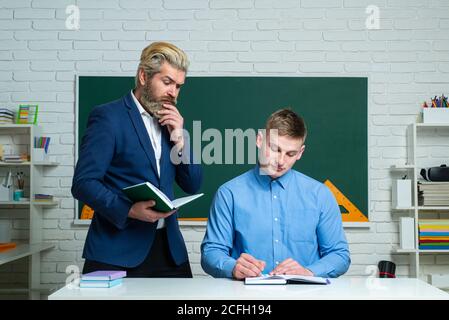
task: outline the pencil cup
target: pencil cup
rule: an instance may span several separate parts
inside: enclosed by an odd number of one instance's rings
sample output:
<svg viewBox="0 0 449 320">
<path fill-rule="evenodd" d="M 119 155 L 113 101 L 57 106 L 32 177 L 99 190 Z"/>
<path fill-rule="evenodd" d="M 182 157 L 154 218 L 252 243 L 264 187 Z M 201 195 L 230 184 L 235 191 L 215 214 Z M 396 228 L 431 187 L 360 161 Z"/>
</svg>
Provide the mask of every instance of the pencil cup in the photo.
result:
<svg viewBox="0 0 449 320">
<path fill-rule="evenodd" d="M 14 191 L 13 200 L 16 201 L 20 201 L 24 196 L 24 190 L 20 189 L 18 189 Z"/>
<path fill-rule="evenodd" d="M 396 278 L 395 274 L 396 264 L 390 261 L 381 260 L 383 261 L 379 261 L 378 266 L 379 274 L 379 278 Z"/>
<path fill-rule="evenodd" d="M 32 160 L 35 162 L 43 161 L 47 161 L 48 157 L 46 153 L 44 148 L 33 148 L 33 152 L 32 156 L 33 156 Z"/>
<path fill-rule="evenodd" d="M 449 108 L 423 108 L 423 123 L 449 123 Z"/>
</svg>

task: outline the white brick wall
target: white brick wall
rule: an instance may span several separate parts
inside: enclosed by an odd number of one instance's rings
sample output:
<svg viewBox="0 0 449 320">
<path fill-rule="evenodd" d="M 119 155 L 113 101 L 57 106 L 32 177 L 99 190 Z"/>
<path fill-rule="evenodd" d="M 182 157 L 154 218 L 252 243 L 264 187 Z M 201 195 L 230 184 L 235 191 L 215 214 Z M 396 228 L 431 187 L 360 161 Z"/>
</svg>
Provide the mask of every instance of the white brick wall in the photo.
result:
<svg viewBox="0 0 449 320">
<path fill-rule="evenodd" d="M 82 266 L 81 251 L 88 228 L 72 225 L 74 210 L 70 190 L 74 158 L 74 77 L 76 73 L 87 72 L 129 74 L 134 72 L 142 48 L 153 40 L 168 40 L 184 48 L 191 58 L 191 75 L 266 75 L 327 76 L 368 75 L 370 82 L 369 107 L 370 156 L 369 160 L 372 228 L 368 230 L 346 229 L 353 261 L 348 275 L 364 275 L 366 266 L 383 259 L 391 259 L 398 264 L 397 274 L 408 275 L 408 256 L 390 254 L 398 245 L 398 215 L 390 211 L 391 164 L 405 162 L 405 127 L 415 121 L 422 101 L 437 94 L 449 92 L 449 2 L 442 0 L 365 0 L 290 0 L 286 1 L 264 0 L 197 0 L 193 1 L 171 0 L 77 0 L 0 0 L 0 105 L 15 108 L 21 102 L 35 102 L 42 106 L 41 121 L 46 133 L 52 136 L 52 153 L 62 165 L 49 171 L 43 187 L 62 199 L 60 207 L 46 210 L 43 237 L 57 243 L 56 249 L 42 255 L 43 282 L 64 283 L 65 267 L 73 262 Z M 182 226 L 186 238 L 194 273 L 204 275 L 199 265 L 200 253 L 199 247 L 205 228 Z M 424 272 L 448 271 L 449 257 L 427 255 L 422 258 Z M 0 282 L 12 282 L 22 280 L 26 269 L 15 264 L 0 268 Z M 73 31 L 65 29 L 66 5 L 77 4 L 80 9 L 80 30 Z M 377 5 L 380 10 L 380 30 L 366 30 L 365 23 L 367 16 L 365 10 L 368 5 Z M 27 223 L 19 220 L 14 225 L 14 237 L 23 238 L 26 234 Z M 447 156 L 447 149 L 430 147 L 419 155 L 425 157 L 429 152 L 436 157 Z M 14 277 L 7 276 L 13 271 L 18 274 Z"/>
</svg>

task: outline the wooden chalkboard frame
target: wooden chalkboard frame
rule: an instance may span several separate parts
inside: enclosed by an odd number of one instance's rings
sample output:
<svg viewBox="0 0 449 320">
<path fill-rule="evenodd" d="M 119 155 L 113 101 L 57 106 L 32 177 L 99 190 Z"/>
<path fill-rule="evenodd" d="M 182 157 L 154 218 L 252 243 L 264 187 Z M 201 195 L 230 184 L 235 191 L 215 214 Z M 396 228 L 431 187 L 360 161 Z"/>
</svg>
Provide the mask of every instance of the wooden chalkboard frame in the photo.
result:
<svg viewBox="0 0 449 320">
<path fill-rule="evenodd" d="M 339 79 L 343 81 L 348 81 L 351 79 L 358 79 L 365 83 L 363 95 L 363 109 L 364 107 L 363 117 L 357 120 L 365 123 L 364 144 L 365 154 L 363 158 L 365 159 L 363 166 L 366 168 L 361 174 L 366 177 L 362 180 L 366 182 L 360 187 L 363 188 L 367 191 L 364 195 L 365 201 L 361 207 L 357 202 L 354 204 L 361 208 L 361 210 L 368 218 L 369 206 L 368 165 L 368 77 L 240 77 L 197 77 L 189 77 L 186 82 L 186 84 L 180 96 L 180 102 L 182 102 L 183 96 L 185 96 L 188 89 L 188 85 L 189 83 L 202 78 L 214 79 L 219 78 L 243 78 L 244 80 L 253 79 L 257 81 L 268 78 L 277 81 L 280 79 L 303 79 L 309 81 L 328 79 L 332 80 Z M 125 77 L 134 78 L 134 74 L 117 76 L 118 75 L 100 74 L 88 74 L 84 75 L 77 75 L 76 80 L 76 93 L 77 97 L 75 115 L 76 113 L 75 126 L 76 135 L 75 150 L 75 164 L 78 158 L 78 153 L 80 140 L 79 133 L 79 108 L 80 94 L 79 90 L 80 86 L 80 78 L 85 80 L 85 77 L 108 77 L 121 78 Z M 75 201 L 75 220 L 79 220 L 79 216 L 80 210 L 78 201 Z M 200 217 L 187 217 L 186 220 L 205 220 L 203 215 Z M 299 165 L 301 171 L 301 159 Z M 188 120 L 188 116 L 184 118 Z M 309 122 L 307 118 L 305 122 Z M 273 108 L 273 111 L 278 108 Z M 309 147 L 309 144 L 305 144 Z M 307 149 L 305 155 L 307 155 Z"/>
</svg>

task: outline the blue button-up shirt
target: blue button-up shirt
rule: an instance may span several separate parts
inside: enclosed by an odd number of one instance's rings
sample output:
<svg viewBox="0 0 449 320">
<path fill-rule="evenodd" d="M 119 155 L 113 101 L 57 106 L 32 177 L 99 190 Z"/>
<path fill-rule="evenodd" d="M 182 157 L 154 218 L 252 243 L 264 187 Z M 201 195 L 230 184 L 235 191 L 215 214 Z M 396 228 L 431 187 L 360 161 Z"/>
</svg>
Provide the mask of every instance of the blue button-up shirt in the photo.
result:
<svg viewBox="0 0 449 320">
<path fill-rule="evenodd" d="M 259 174 L 259 166 L 235 178 L 221 186 L 215 196 L 210 211 L 206 233 L 201 246 L 201 265 L 206 272 L 215 277 L 231 277 L 237 259 L 244 252 L 267 263 L 263 273 L 268 273 L 287 258 L 292 258 L 304 267 L 312 271 L 315 276 L 330 277 L 337 277 L 346 272 L 350 264 L 350 255 L 342 224 L 341 214 L 337 203 L 331 191 L 323 184 L 307 176 L 292 169 L 279 178 L 273 180 L 270 176 Z"/>
</svg>

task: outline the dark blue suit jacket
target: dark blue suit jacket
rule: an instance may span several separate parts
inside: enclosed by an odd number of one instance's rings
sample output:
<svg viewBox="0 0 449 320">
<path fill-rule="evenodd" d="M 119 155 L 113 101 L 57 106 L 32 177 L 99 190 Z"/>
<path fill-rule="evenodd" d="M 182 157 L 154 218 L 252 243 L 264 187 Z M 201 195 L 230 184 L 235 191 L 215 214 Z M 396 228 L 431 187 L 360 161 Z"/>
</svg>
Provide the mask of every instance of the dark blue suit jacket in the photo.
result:
<svg viewBox="0 0 449 320">
<path fill-rule="evenodd" d="M 189 164 L 174 165 L 170 160 L 170 151 L 172 147 L 166 127 L 162 127 L 162 150 L 160 168 L 160 180 L 157 173 L 156 161 L 150 139 L 141 116 L 130 92 L 119 100 L 94 108 L 89 117 L 87 129 L 83 138 L 73 180 L 72 193 L 75 198 L 82 201 L 94 209 L 95 213 L 87 235 L 83 253 L 83 257 L 90 260 L 126 267 L 134 267 L 140 264 L 148 254 L 154 239 L 157 223 L 151 223 L 129 218 L 128 213 L 132 205 L 121 190 L 125 187 L 142 182 L 149 181 L 163 191 L 172 200 L 174 180 L 186 192 L 190 194 L 195 193 L 199 190 L 202 178 L 201 165 L 192 164 L 192 155 Z M 178 265 L 188 261 L 187 251 L 177 220 L 178 213 L 166 218 L 166 224 L 169 246 L 174 261 Z"/>
</svg>

